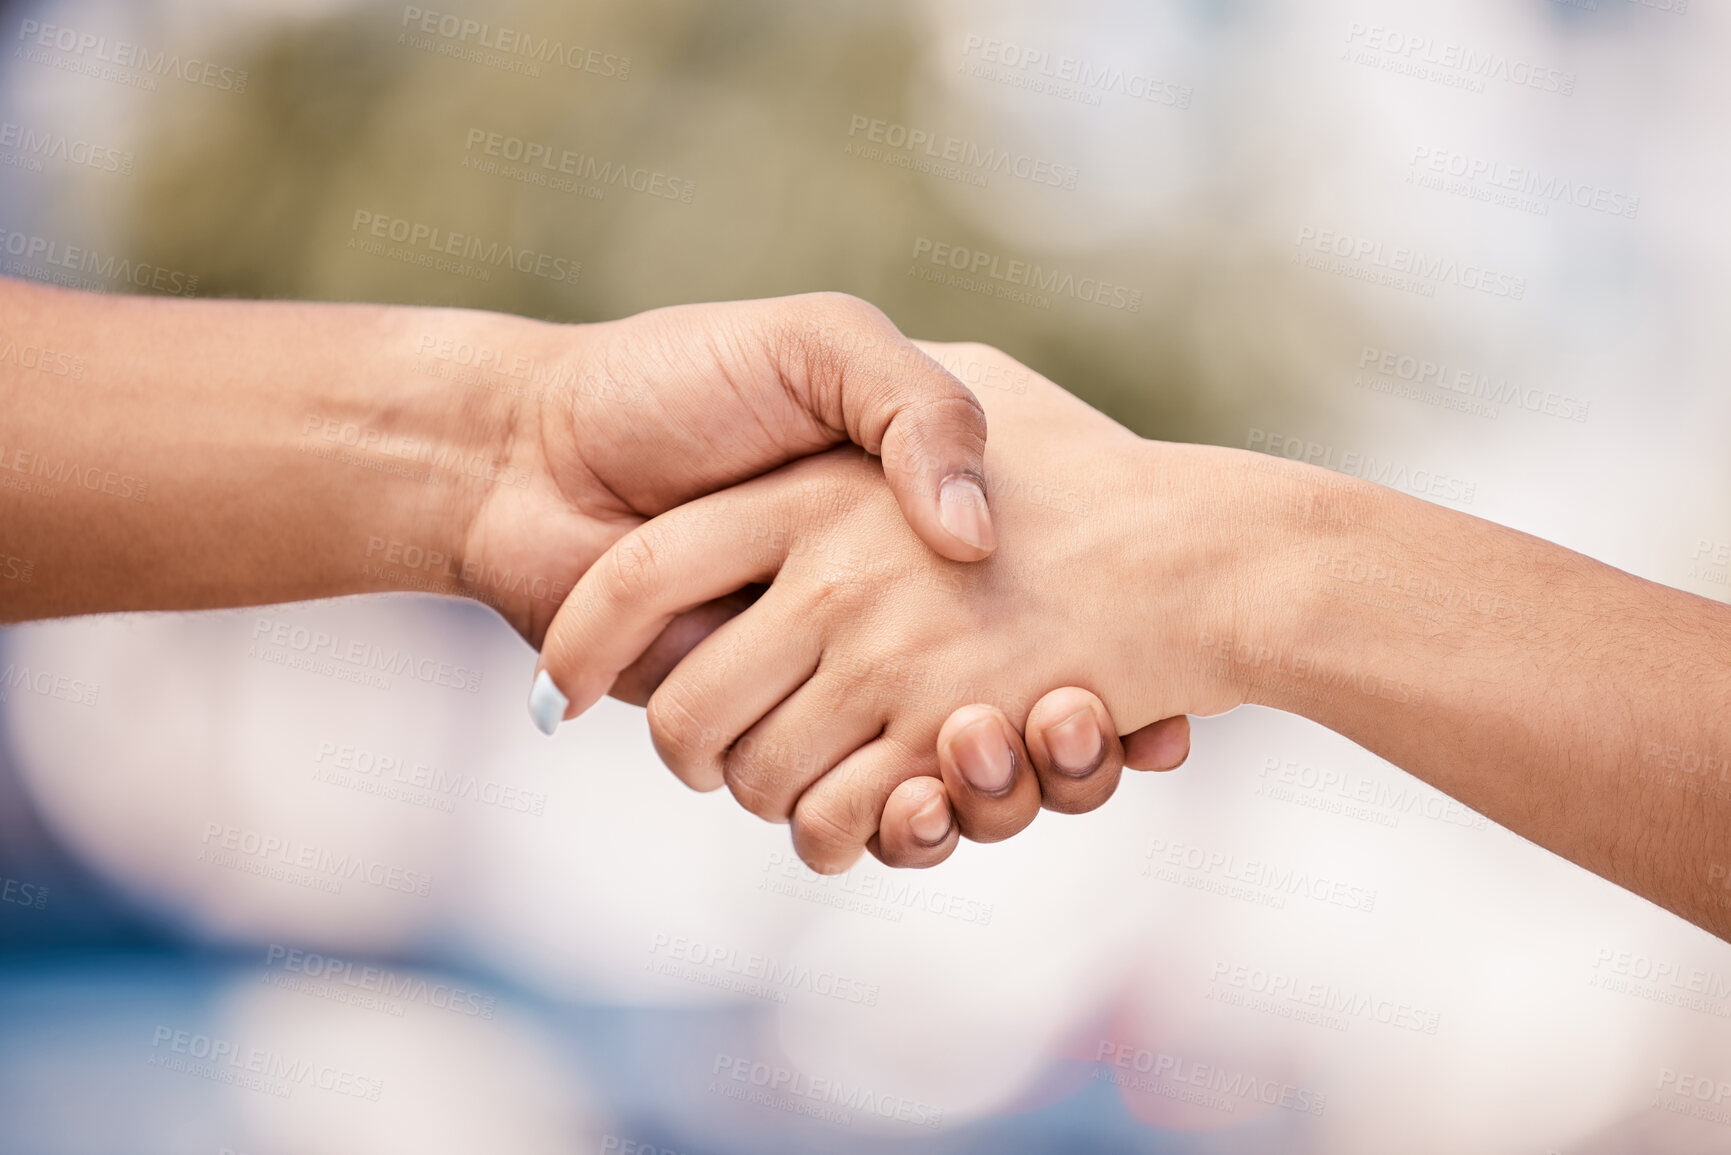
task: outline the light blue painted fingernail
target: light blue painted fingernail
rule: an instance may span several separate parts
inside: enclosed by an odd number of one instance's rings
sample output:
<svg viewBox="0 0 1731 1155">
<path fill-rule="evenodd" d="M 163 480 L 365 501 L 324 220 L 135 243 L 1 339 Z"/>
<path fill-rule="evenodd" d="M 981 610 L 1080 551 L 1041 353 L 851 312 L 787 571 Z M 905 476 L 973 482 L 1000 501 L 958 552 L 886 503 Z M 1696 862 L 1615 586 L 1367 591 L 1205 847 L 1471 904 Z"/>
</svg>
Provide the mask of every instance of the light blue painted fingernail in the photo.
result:
<svg viewBox="0 0 1731 1155">
<path fill-rule="evenodd" d="M 528 701 L 529 713 L 537 729 L 549 736 L 553 735 L 563 718 L 569 703 L 567 696 L 560 691 L 544 668 L 539 671 L 533 684 Z"/>
</svg>

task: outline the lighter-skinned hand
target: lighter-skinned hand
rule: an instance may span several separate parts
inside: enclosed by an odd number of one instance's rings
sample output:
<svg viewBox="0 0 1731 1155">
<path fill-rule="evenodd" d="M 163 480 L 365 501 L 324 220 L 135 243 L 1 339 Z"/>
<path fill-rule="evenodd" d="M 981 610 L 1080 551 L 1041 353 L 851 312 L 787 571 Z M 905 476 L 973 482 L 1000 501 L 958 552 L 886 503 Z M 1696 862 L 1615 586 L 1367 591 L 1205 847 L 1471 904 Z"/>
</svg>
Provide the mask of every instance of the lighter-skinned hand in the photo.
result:
<svg viewBox="0 0 1731 1155">
<path fill-rule="evenodd" d="M 579 712 L 636 666 L 640 692 L 643 655 L 678 615 L 755 584 L 768 589 L 684 655 L 648 697 L 650 731 L 665 762 L 698 790 L 727 785 L 748 811 L 792 824 L 796 850 L 815 870 L 841 871 L 870 846 L 888 861 L 911 865 L 942 858 L 960 836 L 988 842 L 1020 831 L 1044 802 L 1057 810 L 1087 810 L 1109 796 L 1125 758 L 1112 719 L 1164 736 L 1134 743 L 1131 764 L 1176 765 L 1188 740 L 1181 714 L 1220 712 L 1242 701 L 1240 689 L 1206 672 L 1195 655 L 1197 634 L 1229 628 L 1241 592 L 1211 580 L 1231 547 L 1218 541 L 1221 503 L 1238 499 L 1218 484 L 1232 451 L 1146 442 L 1030 372 L 1024 390 L 982 396 L 994 428 L 987 454 L 1000 547 L 987 561 L 961 566 L 932 554 L 898 517 L 878 460 L 851 450 L 827 453 L 670 511 L 621 538 L 578 584 L 548 630 L 542 661 Z M 1092 688 L 1081 697 L 1069 689 L 1034 709 L 1054 686 Z M 968 345 L 967 357 L 1003 358 L 994 350 Z"/>
</svg>

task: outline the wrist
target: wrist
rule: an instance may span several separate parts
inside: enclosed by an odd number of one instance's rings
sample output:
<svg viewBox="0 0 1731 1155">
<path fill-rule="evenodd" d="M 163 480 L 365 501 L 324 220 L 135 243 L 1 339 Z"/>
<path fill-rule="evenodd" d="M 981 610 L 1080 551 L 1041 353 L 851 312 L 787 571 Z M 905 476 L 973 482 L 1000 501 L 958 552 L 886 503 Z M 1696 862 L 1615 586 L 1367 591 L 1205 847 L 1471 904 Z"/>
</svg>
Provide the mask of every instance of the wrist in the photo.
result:
<svg viewBox="0 0 1731 1155">
<path fill-rule="evenodd" d="M 1197 639 L 1206 677 L 1231 687 L 1239 702 L 1272 707 L 1327 723 L 1339 714 L 1342 704 L 1367 694 L 1392 702 L 1422 701 L 1423 688 L 1395 659 L 1387 631 L 1356 629 L 1377 602 L 1377 583 L 1388 575 L 1365 558 L 1365 543 L 1373 540 L 1386 489 L 1321 468 L 1242 450 L 1221 448 L 1223 472 L 1234 480 L 1220 486 L 1240 512 L 1219 511 L 1217 517 L 1240 544 L 1228 556 L 1228 606 L 1210 637 Z"/>
<path fill-rule="evenodd" d="M 362 371 L 322 400 L 301 429 L 302 448 L 347 466 L 354 491 L 345 538 L 360 543 L 358 571 L 366 588 L 379 591 L 430 592 L 476 597 L 484 563 L 473 546 L 477 524 L 497 494 L 533 484 L 533 408 L 497 368 L 531 322 L 504 315 L 465 310 L 388 306 L 377 309 L 359 343 L 372 353 L 357 360 L 377 367 L 377 372 Z"/>
<path fill-rule="evenodd" d="M 599 406 L 643 403 L 642 395 L 624 395 L 600 367 L 606 361 L 595 326 L 559 324 L 500 314 L 451 309 L 419 310 L 406 322 L 399 343 L 413 350 L 412 371 L 423 382 L 431 382 L 459 431 L 466 476 L 446 490 L 441 522 L 448 545 L 440 575 L 450 591 L 490 606 L 536 646 L 570 589 L 608 545 L 643 519 L 620 504 L 586 461 L 583 432 L 597 423 L 602 441 L 623 439 L 617 419 L 596 413 Z"/>
<path fill-rule="evenodd" d="M 1253 674 L 1260 658 L 1279 644 L 1275 595 L 1291 554 L 1283 485 L 1231 450 L 1207 445 L 1143 441 L 1136 447 L 1136 469 L 1126 472 L 1132 500 L 1127 536 L 1140 544 L 1132 575 L 1142 593 L 1143 629 L 1139 630 L 1136 683 L 1147 688 L 1153 700 L 1143 703 L 1133 718 L 1113 713 L 1129 729 L 1176 714 L 1214 715 L 1254 700 Z"/>
</svg>

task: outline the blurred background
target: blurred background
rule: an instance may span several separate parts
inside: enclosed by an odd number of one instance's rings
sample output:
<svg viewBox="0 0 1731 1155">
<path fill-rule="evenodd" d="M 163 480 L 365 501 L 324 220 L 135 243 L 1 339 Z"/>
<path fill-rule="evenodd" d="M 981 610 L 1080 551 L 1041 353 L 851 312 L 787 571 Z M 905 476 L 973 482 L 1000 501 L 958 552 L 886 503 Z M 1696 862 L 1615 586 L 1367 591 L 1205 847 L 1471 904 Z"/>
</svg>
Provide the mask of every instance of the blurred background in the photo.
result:
<svg viewBox="0 0 1731 1155">
<path fill-rule="evenodd" d="M 1128 778 L 1110 805 L 912 874 L 867 863 L 834 880 L 803 871 L 785 837 L 721 796 L 690 794 L 657 763 L 640 712 L 610 701 L 543 741 L 522 713 L 534 655 L 487 609 L 440 599 L 396 596 L 200 615 L 137 615 L 24 625 L 0 636 L 0 1153 L 616 1152 L 625 1155 L 773 1152 L 1719 1152 L 1731 1150 L 1731 947 L 1506 832 L 1303 719 L 1250 708 L 1201 722 L 1181 773 Z M 1688 0 L 1393 2 L 891 0 L 381 3 L 352 0 L 69 0 L 0 5 L 0 247 L 4 273 L 110 291 L 463 305 L 581 323 L 680 302 L 839 289 L 872 299 L 912 336 L 993 343 L 1147 436 L 1234 445 L 1351 468 L 1704 596 L 1728 598 L 1731 261 L 1731 10 Z M 482 672 L 473 692 L 400 677 L 353 681 L 292 667 L 257 644 L 283 624 L 420 652 Z M 371 245 L 357 222 L 387 217 L 556 255 L 578 272 L 561 283 L 491 265 L 430 266 L 412 245 Z M 43 256 L 72 244 L 100 255 L 73 273 Z"/>
</svg>

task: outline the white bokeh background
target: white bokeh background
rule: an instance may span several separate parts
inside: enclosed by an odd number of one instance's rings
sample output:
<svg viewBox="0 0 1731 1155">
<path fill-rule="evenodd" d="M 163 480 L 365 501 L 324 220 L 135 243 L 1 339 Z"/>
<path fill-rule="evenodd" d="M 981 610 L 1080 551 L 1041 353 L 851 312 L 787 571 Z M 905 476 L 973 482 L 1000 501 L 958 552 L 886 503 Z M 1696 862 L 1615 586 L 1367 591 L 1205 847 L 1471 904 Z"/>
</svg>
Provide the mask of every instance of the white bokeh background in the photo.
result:
<svg viewBox="0 0 1731 1155">
<path fill-rule="evenodd" d="M 199 1020 L 295 1054 L 338 1055 L 388 1084 L 379 1104 L 213 1090 L 221 1144 L 251 1151 L 596 1151 L 634 1125 L 679 1150 L 1048 1150 L 1045 1132 L 1017 1137 L 1015 1119 L 1079 1097 L 1134 1124 L 1102 1138 L 1079 1128 L 1052 1150 L 1404 1152 L 1699 1152 L 1731 1150 L 1731 1126 L 1655 1107 L 1662 1069 L 1731 1081 L 1731 997 L 1705 997 L 1692 1009 L 1592 985 L 1620 952 L 1731 980 L 1731 947 L 1494 826 L 1436 819 L 1432 791 L 1307 721 L 1251 708 L 1198 723 L 1191 762 L 1172 776 L 1130 776 L 1108 807 L 1085 817 L 1042 816 L 1025 835 L 908 877 L 869 862 L 827 885 L 791 869 L 785 829 L 762 825 L 723 796 L 689 794 L 656 761 L 639 711 L 609 701 L 544 741 L 522 715 L 533 654 L 485 609 L 402 596 L 201 615 L 127 616 L 10 628 L 0 662 L 99 684 L 95 708 L 12 690 L 0 707 L 11 763 L 45 828 L 104 881 L 197 949 L 242 962 L 210 972 Z M 1104 251 L 1158 251 L 1176 267 L 1231 272 L 1171 282 L 1151 265 L 1141 282 L 1219 363 L 1283 363 L 1305 408 L 1246 406 L 1236 445 L 1258 427 L 1439 470 L 1477 483 L 1469 511 L 1553 539 L 1649 578 L 1720 598 L 1724 579 L 1692 570 L 1698 541 L 1731 538 L 1727 305 L 1731 12 L 1698 0 L 1681 13 L 1631 2 L 1343 5 L 940 3 L 896 10 L 919 49 L 904 115 L 1070 159 L 1087 176 L 1074 195 L 937 182 L 936 197 L 979 238 L 1084 264 Z M 261 983 L 271 943 L 469 978 L 501 999 L 498 1016 L 384 1015 Z M 1505 408 L 1493 421 L 1351 386 L 1366 344 L 1473 367 L 1591 402 L 1585 423 Z M 1291 266 L 1306 226 L 1478 260 L 1526 277 L 1526 298 L 1512 303 L 1442 284 L 1427 298 Z M 1173 78 L 1195 92 L 1187 112 L 1108 97 L 1096 107 L 990 82 L 961 71 L 969 36 L 996 38 Z M 1342 60 L 1354 22 L 1400 28 L 1549 65 L 1579 78 L 1569 98 L 1499 83 L 1470 93 Z M 712 1094 L 716 1056 L 734 1054 L 943 1108 L 938 1132 L 857 1117 L 844 1128 Z M 1640 195 L 1635 221 L 1559 204 L 1540 217 L 1409 183 L 1418 146 L 1456 149 Z M 484 670 L 476 695 L 398 677 L 386 691 L 263 662 L 250 652 L 257 621 L 283 621 Z M 425 898 L 352 882 L 333 894 L 200 861 L 213 822 L 431 875 Z M 317 780 L 321 744 L 349 745 L 546 795 L 538 816 L 459 799 L 448 812 Z M 1289 896 L 1277 908 L 1155 878 L 1143 871 L 1177 844 L 1343 880 L 1377 895 L 1370 913 Z M 1308 1116 L 1239 1099 L 1231 1111 L 1140 1089 L 1093 1087 L 1120 1046 L 1326 1094 L 1326 1111 Z M 51 4 L 66 24 L 143 28 L 160 42 L 238 44 L 310 15 L 299 5 Z M 1434 1035 L 1354 1015 L 1338 1030 L 1229 1004 L 1216 977 L 1236 969 L 1320 983 L 1437 1015 Z M 128 1094 L 151 1048 L 105 1015 L 59 1030 L 18 1027 L 69 1102 L 80 1085 Z M 13 63 L 2 81 L 8 113 L 113 140 L 138 130 L 134 95 Z M 876 993 L 872 1007 L 800 989 L 778 1003 L 717 988 L 727 963 L 658 973 L 674 940 L 853 978 Z M 1270 791 L 1271 759 L 1426 801 L 1387 824 L 1363 821 Z M 51 182 L 15 172 L 4 183 L 9 228 L 52 213 L 120 241 L 122 188 L 83 184 L 70 204 Z M 990 921 L 934 914 L 953 895 Z M 818 901 L 878 894 L 868 913 Z M 98 985 L 126 989 L 127 970 L 108 967 Z"/>
</svg>

